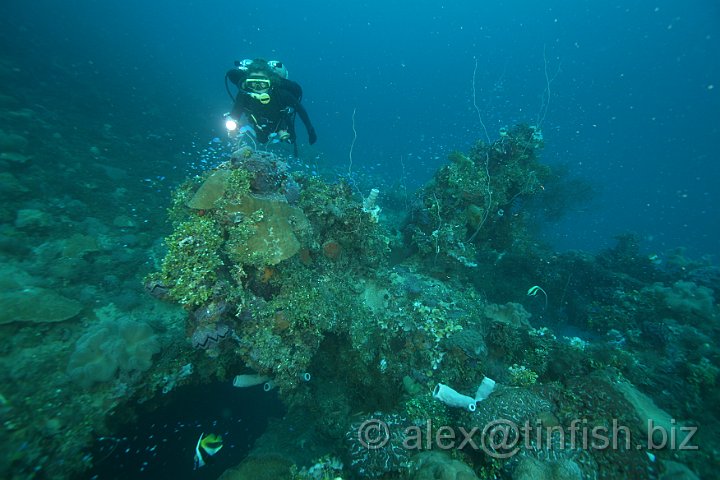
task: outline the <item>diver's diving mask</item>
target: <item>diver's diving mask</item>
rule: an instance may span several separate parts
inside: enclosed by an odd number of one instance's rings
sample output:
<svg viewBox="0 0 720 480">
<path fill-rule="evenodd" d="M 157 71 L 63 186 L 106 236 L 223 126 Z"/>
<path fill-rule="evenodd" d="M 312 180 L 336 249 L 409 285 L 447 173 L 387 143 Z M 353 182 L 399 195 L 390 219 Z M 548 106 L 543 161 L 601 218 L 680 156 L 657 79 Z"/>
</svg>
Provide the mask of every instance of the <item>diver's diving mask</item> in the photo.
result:
<svg viewBox="0 0 720 480">
<path fill-rule="evenodd" d="M 267 93 L 271 87 L 271 83 L 269 79 L 265 78 L 249 78 L 244 81 L 242 85 L 242 89 L 249 92 L 262 93 Z"/>
</svg>

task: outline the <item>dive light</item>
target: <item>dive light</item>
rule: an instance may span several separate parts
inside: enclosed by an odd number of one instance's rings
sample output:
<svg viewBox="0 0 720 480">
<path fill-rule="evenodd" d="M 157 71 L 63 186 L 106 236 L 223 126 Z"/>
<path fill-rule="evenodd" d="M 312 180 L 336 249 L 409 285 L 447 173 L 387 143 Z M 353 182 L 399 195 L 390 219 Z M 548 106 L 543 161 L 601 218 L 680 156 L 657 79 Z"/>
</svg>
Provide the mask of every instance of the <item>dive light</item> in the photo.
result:
<svg viewBox="0 0 720 480">
<path fill-rule="evenodd" d="M 232 118 L 228 117 L 225 122 L 225 126 L 228 131 L 229 132 L 233 132 L 237 129 L 238 125 L 236 121 Z"/>
</svg>

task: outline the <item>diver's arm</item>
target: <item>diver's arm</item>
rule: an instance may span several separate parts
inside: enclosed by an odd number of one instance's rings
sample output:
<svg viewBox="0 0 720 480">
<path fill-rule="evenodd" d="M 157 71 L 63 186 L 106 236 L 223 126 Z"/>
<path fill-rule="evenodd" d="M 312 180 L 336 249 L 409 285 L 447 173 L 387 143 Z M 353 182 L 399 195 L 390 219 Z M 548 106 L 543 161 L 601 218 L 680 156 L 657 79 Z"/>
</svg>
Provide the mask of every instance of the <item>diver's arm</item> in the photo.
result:
<svg viewBox="0 0 720 480">
<path fill-rule="evenodd" d="M 293 107 L 301 119 L 306 128 L 308 135 L 310 145 L 314 144 L 317 140 L 317 135 L 313 126 L 312 125 L 308 114 L 304 107 L 297 101 Z"/>
<path fill-rule="evenodd" d="M 230 117 L 236 120 L 240 119 L 244 113 L 247 113 L 248 109 L 248 96 L 241 91 L 237 96 L 234 104 L 232 109 L 230 113 Z"/>
<path fill-rule="evenodd" d="M 289 92 L 299 101 L 302 99 L 303 92 L 300 84 L 291 80 L 280 78 L 278 82 L 279 87 Z"/>
<path fill-rule="evenodd" d="M 235 85 L 239 87 L 246 78 L 247 78 L 248 74 L 247 69 L 244 70 L 239 68 L 234 68 L 229 70 L 226 74 L 226 78 L 227 78 Z"/>
<path fill-rule="evenodd" d="M 313 140 L 312 143 L 316 140 L 316 135 L 307 112 L 296 96 L 294 92 L 279 88 L 274 90 L 282 106 L 283 105 L 292 108 L 300 117 L 308 132 L 310 138 Z"/>
</svg>

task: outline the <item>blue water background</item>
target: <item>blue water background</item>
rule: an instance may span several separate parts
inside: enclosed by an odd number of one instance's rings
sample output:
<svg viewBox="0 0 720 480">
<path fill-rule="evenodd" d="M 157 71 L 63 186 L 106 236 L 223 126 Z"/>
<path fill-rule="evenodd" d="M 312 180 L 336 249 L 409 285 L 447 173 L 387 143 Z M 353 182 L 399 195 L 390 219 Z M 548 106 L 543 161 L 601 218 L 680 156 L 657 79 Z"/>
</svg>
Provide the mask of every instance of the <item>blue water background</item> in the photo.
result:
<svg viewBox="0 0 720 480">
<path fill-rule="evenodd" d="M 168 150 L 183 151 L 223 134 L 221 115 L 231 107 L 222 80 L 233 59 L 260 57 L 281 59 L 305 89 L 304 102 L 319 133 L 318 145 L 302 149 L 302 156 L 325 166 L 347 171 L 355 117 L 357 139 L 353 147 L 353 169 L 396 178 L 404 174 L 409 187 L 420 185 L 442 164 L 448 151 L 465 149 L 484 136 L 475 104 L 493 140 L 501 126 L 519 122 L 538 123 L 544 96 L 550 78 L 550 100 L 542 125 L 547 145 L 541 157 L 549 164 L 568 164 L 572 173 L 594 183 L 601 195 L 589 205 L 573 205 L 565 222 L 547 227 L 543 235 L 559 249 L 593 250 L 612 245 L 614 236 L 628 231 L 639 232 L 650 252 L 685 246 L 695 255 L 719 252 L 717 213 L 720 173 L 720 7 L 716 1 L 482 1 L 245 2 L 215 1 L 4 1 L 0 18 L 2 52 L 16 61 L 38 104 L 66 101 L 86 113 L 87 121 L 165 141 Z M 174 169 L 177 182 L 188 169 L 181 156 L 134 165 L 138 179 Z M 299 125 L 299 138 L 305 143 L 305 130 Z"/>
</svg>

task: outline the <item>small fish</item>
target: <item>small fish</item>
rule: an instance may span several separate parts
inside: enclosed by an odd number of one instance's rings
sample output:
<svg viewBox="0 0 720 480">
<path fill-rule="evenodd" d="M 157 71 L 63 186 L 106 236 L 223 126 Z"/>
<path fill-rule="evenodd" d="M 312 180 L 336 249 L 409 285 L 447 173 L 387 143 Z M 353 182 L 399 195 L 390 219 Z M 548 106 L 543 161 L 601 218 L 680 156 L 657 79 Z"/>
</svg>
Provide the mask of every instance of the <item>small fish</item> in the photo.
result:
<svg viewBox="0 0 720 480">
<path fill-rule="evenodd" d="M 194 465 L 195 469 L 205 466 L 205 462 L 206 458 L 215 455 L 223 446 L 221 436 L 214 434 L 210 434 L 206 436 L 202 432 L 197 442 L 195 450 Z"/>
</svg>

